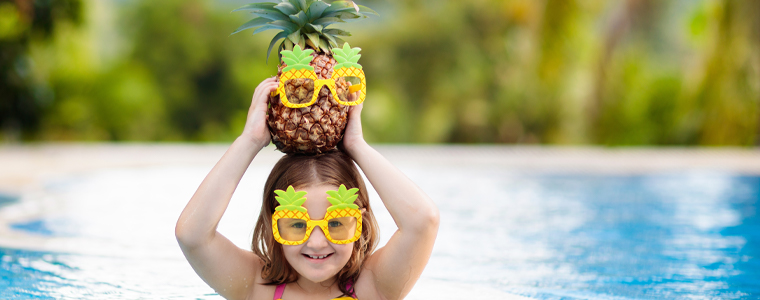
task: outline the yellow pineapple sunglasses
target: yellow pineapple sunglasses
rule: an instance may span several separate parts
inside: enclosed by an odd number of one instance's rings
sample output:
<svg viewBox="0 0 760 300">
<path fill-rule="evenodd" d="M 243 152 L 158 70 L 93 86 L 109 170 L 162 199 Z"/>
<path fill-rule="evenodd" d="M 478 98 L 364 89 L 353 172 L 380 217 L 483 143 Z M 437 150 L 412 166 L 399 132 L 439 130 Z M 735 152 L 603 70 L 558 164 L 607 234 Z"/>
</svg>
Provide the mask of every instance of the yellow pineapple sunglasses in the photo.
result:
<svg viewBox="0 0 760 300">
<path fill-rule="evenodd" d="M 333 205 L 328 207 L 324 220 L 311 220 L 306 209 L 302 204 L 307 200 L 304 196 L 308 193 L 304 191 L 296 192 L 292 186 L 288 187 L 286 191 L 280 190 L 275 190 L 275 198 L 279 203 L 272 216 L 272 227 L 275 240 L 284 245 L 300 245 L 307 241 L 315 227 L 320 227 L 329 241 L 335 244 L 347 244 L 358 240 L 361 235 L 362 227 L 362 214 L 357 205 L 353 203 L 357 198 L 357 188 L 347 189 L 342 183 L 337 190 L 325 191 L 328 195 L 327 200 Z"/>
<path fill-rule="evenodd" d="M 350 48 L 349 43 L 344 43 L 344 47 L 331 49 L 337 62 L 333 69 L 333 73 L 330 79 L 318 79 L 313 67 L 309 65 L 313 58 L 311 54 L 315 51 L 311 49 L 302 50 L 300 46 L 296 45 L 293 50 L 281 50 L 282 59 L 287 65 L 280 77 L 278 89 L 271 93 L 272 97 L 279 94 L 282 104 L 291 108 L 298 108 L 310 106 L 317 101 L 319 92 L 323 86 L 327 86 L 332 93 L 333 99 L 340 104 L 350 106 L 357 105 L 363 102 L 366 97 L 366 79 L 362 67 L 358 62 L 360 48 Z M 339 95 L 337 92 L 336 81 L 341 78 L 353 84 L 348 88 L 348 95 Z M 295 100 L 294 94 L 299 92 L 312 93 L 310 101 L 305 103 L 295 103 L 290 100 Z M 358 91 L 360 92 L 356 99 L 350 99 L 347 97 Z M 295 86 L 294 90 L 286 90 L 286 85 Z"/>
</svg>

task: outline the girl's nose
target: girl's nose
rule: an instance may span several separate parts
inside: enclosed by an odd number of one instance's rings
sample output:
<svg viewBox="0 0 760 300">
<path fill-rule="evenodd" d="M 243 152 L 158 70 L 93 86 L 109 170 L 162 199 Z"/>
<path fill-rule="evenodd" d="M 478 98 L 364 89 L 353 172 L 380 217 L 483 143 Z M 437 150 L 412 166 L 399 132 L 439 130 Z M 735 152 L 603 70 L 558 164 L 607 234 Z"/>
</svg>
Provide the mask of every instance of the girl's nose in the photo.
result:
<svg viewBox="0 0 760 300">
<path fill-rule="evenodd" d="M 309 238 L 306 243 L 306 247 L 313 248 L 317 249 L 325 247 L 328 245 L 328 241 L 323 231 L 322 232 L 322 228 L 317 226 L 318 227 L 314 228 Z"/>
</svg>

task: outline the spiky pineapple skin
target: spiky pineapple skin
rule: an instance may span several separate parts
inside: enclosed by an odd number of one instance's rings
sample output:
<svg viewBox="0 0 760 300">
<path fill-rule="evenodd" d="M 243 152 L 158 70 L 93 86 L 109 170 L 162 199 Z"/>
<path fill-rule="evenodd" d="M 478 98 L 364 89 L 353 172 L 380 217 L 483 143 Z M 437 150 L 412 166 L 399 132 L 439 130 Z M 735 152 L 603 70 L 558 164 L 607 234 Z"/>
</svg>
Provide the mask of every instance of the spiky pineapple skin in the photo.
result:
<svg viewBox="0 0 760 300">
<path fill-rule="evenodd" d="M 341 105 L 332 99 L 331 91 L 324 85 L 319 92 L 317 101 L 311 106 L 300 108 L 289 108 L 282 104 L 279 95 L 270 96 L 267 114 L 267 121 L 272 141 L 279 150 L 285 153 L 302 153 L 311 154 L 327 152 L 335 148 L 343 136 L 347 122 L 348 106 Z M 319 79 L 326 79 L 331 78 L 336 61 L 330 55 L 316 52 L 311 56 L 315 57 L 310 64 L 313 68 Z M 312 93 L 306 93 L 304 89 L 299 90 L 294 86 L 285 85 L 286 90 L 295 91 L 288 99 L 294 103 L 302 103 L 307 102 L 312 98 Z M 336 88 L 339 95 L 345 97 L 348 83 L 341 79 L 336 82 Z M 283 70 L 287 65 L 282 61 L 278 68 L 277 80 L 279 81 Z"/>
</svg>

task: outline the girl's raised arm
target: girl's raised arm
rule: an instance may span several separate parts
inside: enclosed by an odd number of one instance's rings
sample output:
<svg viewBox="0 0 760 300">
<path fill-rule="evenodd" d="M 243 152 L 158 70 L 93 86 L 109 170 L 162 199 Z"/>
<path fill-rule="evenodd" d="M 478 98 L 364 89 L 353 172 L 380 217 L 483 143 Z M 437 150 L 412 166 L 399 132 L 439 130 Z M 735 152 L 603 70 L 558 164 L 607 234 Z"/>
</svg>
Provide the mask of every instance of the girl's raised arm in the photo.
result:
<svg viewBox="0 0 760 300">
<path fill-rule="evenodd" d="M 363 104 L 351 108 L 349 120 L 343 142 L 344 149 L 357 163 L 379 195 L 395 222 L 398 228 L 386 245 L 377 251 L 368 259 L 356 285 L 361 300 L 363 293 L 366 298 L 389 299 L 402 299 L 407 295 L 421 274 L 430 257 L 438 230 L 439 216 L 437 208 L 429 197 L 397 168 L 364 141 L 361 129 L 360 115 Z"/>
<path fill-rule="evenodd" d="M 263 81 L 255 90 L 243 134 L 235 140 L 227 151 L 205 178 L 182 212 L 175 227 L 175 235 L 185 256 L 198 275 L 218 293 L 228 299 L 243 299 L 254 285 L 255 278 L 259 278 L 262 264 L 259 258 L 251 252 L 239 248 L 215 230 L 228 205 L 233 193 L 246 170 L 257 153 L 271 141 L 266 125 L 266 113 L 268 94 L 277 88 L 277 83 L 272 77 Z"/>
</svg>

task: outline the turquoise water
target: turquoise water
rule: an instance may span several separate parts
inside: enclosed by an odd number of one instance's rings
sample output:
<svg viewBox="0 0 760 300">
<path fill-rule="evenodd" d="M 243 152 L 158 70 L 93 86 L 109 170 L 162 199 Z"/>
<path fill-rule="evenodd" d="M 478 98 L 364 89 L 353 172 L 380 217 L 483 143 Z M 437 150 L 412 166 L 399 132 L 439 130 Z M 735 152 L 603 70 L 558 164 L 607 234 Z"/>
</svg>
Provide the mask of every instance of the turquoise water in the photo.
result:
<svg viewBox="0 0 760 300">
<path fill-rule="evenodd" d="M 475 194 L 449 189 L 439 196 L 452 195 L 442 209 L 445 217 L 453 220 L 442 229 L 470 233 L 456 235 L 434 255 L 434 259 L 446 262 L 433 265 L 430 273 L 442 279 L 457 277 L 461 280 L 484 283 L 518 294 L 543 299 L 753 299 L 760 298 L 760 219 L 757 215 L 757 206 L 760 195 L 760 178 L 713 174 L 685 174 L 605 177 L 601 176 L 555 176 L 501 177 L 497 172 L 479 186 Z M 473 200 L 487 205 L 473 208 Z"/>
<path fill-rule="evenodd" d="M 470 168 L 401 166 L 403 170 L 436 200 L 443 220 L 434 252 L 417 290 L 416 299 L 451 299 L 424 286 L 434 282 L 460 287 L 477 295 L 479 287 L 540 299 L 754 299 L 760 297 L 760 218 L 757 214 L 760 178 L 721 173 L 682 173 L 627 176 L 524 174 L 490 167 Z M 0 200 L 0 216 L 29 214 L 7 223 L 8 230 L 30 246 L 0 248 L 0 298 L 25 298 L 56 299 L 62 298 L 117 299 L 152 298 L 219 298 L 190 270 L 173 238 L 173 226 L 178 214 L 208 169 L 192 167 L 111 171 L 48 183 L 43 192 Z M 240 247 L 247 247 L 258 208 L 258 196 L 269 166 L 254 167 L 244 179 L 218 229 Z M 375 194 L 371 194 L 381 228 L 381 239 L 386 242 L 395 226 Z"/>
</svg>

